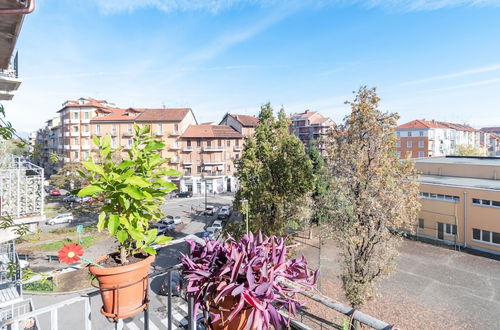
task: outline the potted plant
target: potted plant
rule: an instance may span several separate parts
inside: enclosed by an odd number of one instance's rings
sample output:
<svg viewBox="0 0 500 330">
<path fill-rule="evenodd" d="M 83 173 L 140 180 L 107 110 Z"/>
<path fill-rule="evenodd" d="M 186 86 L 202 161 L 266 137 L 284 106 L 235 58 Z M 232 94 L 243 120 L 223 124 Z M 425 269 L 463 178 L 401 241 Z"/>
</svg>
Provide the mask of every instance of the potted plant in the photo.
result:
<svg viewBox="0 0 500 330">
<path fill-rule="evenodd" d="M 194 315 L 200 309 L 209 313 L 209 323 L 212 329 L 226 329 L 230 330 L 247 329 L 268 329 L 271 325 L 276 329 L 281 329 L 289 325 L 289 317 L 296 314 L 296 308 L 303 304 L 296 298 L 297 290 L 288 288 L 281 283 L 279 279 L 286 279 L 310 288 L 315 286 L 318 272 L 309 271 L 305 257 L 288 259 L 288 248 L 285 244 L 286 238 L 279 238 L 275 236 L 265 237 L 260 232 L 256 238 L 250 233 L 237 242 L 231 237 L 222 242 L 205 239 L 203 244 L 189 241 L 189 255 L 183 255 L 181 259 L 183 276 L 188 280 L 187 289 L 187 295 L 194 297 Z M 284 309 L 288 314 L 288 318 L 279 313 L 280 309 Z"/>
<path fill-rule="evenodd" d="M 151 129 L 148 125 L 141 127 L 134 125 L 135 135 L 127 152 L 128 160 L 119 156 L 123 148 L 112 148 L 111 137 L 107 135 L 100 139 L 94 136 L 93 141 L 98 148 L 99 162 L 89 161 L 81 162 L 88 172 L 78 171 L 90 183 L 76 193 L 81 197 L 90 196 L 102 201 L 97 227 L 99 231 L 106 230 L 115 238 L 118 244 L 117 251 L 97 259 L 89 269 L 99 283 L 103 303 L 102 314 L 113 319 L 130 317 L 143 310 L 147 306 L 148 271 L 156 253 L 152 245 L 167 243 L 171 238 L 157 235 L 157 229 L 150 229 L 150 222 L 158 221 L 163 216 L 160 208 L 165 196 L 176 188 L 175 184 L 167 181 L 166 177 L 179 175 L 178 171 L 166 169 L 163 165 L 167 160 L 161 158 L 161 150 L 166 146 L 161 142 L 148 135 Z"/>
</svg>

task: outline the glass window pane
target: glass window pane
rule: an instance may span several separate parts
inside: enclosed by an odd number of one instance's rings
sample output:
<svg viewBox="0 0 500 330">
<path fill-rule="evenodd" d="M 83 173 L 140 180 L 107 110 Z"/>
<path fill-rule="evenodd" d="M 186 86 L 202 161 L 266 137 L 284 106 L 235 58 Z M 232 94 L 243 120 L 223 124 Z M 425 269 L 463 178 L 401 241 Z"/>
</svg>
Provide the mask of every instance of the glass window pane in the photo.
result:
<svg viewBox="0 0 500 330">
<path fill-rule="evenodd" d="M 438 194 L 437 197 L 439 199 L 444 199 L 445 198 L 443 194 Z"/>
<path fill-rule="evenodd" d="M 488 200 L 481 200 L 481 204 L 484 205 L 490 205 L 490 201 Z"/>
<path fill-rule="evenodd" d="M 420 217 L 418 227 L 422 229 L 424 228 L 424 219 L 421 219 Z"/>
<path fill-rule="evenodd" d="M 492 201 L 492 206 L 499 207 L 500 207 L 500 201 Z"/>
<path fill-rule="evenodd" d="M 482 241 L 489 242 L 491 241 L 491 233 L 490 231 L 482 230 Z"/>
<path fill-rule="evenodd" d="M 473 198 L 472 201 L 473 204 L 480 204 L 480 200 L 475 198 Z"/>
<path fill-rule="evenodd" d="M 478 240 L 480 240 L 480 230 L 478 229 L 473 229 L 473 239 Z"/>
<path fill-rule="evenodd" d="M 430 197 L 431 198 L 437 198 L 437 195 L 436 194 L 432 194 L 431 192 Z"/>
<path fill-rule="evenodd" d="M 457 234 L 457 226 L 456 225 L 452 225 L 452 234 L 455 235 Z"/>
<path fill-rule="evenodd" d="M 498 244 L 500 244 L 500 233 L 493 232 L 492 235 L 493 233 L 493 243 Z"/>
<path fill-rule="evenodd" d="M 425 192 L 424 191 L 423 196 L 428 198 L 429 197 L 429 193 Z"/>
</svg>

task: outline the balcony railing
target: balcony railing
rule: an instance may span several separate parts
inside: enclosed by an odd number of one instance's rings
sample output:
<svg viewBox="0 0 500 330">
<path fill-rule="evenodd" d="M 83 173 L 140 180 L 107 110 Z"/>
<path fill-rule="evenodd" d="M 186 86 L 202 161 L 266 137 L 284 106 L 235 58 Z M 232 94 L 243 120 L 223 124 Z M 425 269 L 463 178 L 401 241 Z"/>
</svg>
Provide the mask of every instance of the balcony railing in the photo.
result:
<svg viewBox="0 0 500 330">
<path fill-rule="evenodd" d="M 130 137 L 134 135 L 133 132 L 134 131 L 129 130 L 131 131 L 125 131 L 123 134 L 123 136 L 128 137 Z"/>
<path fill-rule="evenodd" d="M 203 151 L 208 152 L 220 152 L 224 151 L 224 147 L 222 146 L 204 146 L 203 149 Z"/>
<path fill-rule="evenodd" d="M 203 165 L 218 165 L 223 164 L 226 162 L 223 160 L 204 160 L 202 161 Z"/>
<path fill-rule="evenodd" d="M 171 164 L 178 164 L 180 161 L 178 157 L 171 157 L 169 161 Z"/>
<path fill-rule="evenodd" d="M 243 150 L 243 146 L 234 146 L 234 151 L 242 151 Z"/>
<path fill-rule="evenodd" d="M 180 150 L 181 147 L 178 145 L 174 144 L 170 146 L 170 149 L 173 150 Z"/>
<path fill-rule="evenodd" d="M 171 136 L 179 136 L 179 131 L 177 130 L 172 130 L 170 133 Z"/>
<path fill-rule="evenodd" d="M 80 132 L 71 132 L 70 135 L 72 137 L 79 137 L 80 136 Z"/>
<path fill-rule="evenodd" d="M 189 160 L 183 160 L 182 162 L 184 166 L 189 166 L 193 164 L 193 161 Z"/>
<path fill-rule="evenodd" d="M 118 134 L 117 130 L 112 130 L 110 134 L 112 135 L 110 136 L 117 136 Z"/>
<path fill-rule="evenodd" d="M 193 151 L 193 147 L 191 146 L 184 146 L 183 149 L 184 152 L 191 152 Z"/>
</svg>

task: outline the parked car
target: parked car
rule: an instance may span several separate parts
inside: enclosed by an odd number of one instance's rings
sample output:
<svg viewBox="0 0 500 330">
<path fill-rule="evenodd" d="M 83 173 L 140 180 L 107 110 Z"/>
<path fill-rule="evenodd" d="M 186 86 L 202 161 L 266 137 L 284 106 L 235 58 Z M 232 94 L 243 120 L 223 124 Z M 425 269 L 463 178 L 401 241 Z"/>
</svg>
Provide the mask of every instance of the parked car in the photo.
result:
<svg viewBox="0 0 500 330">
<path fill-rule="evenodd" d="M 191 191 L 187 191 L 185 192 L 178 192 L 176 195 L 176 197 L 181 198 L 185 198 L 192 197 L 193 195 Z"/>
<path fill-rule="evenodd" d="M 211 227 L 207 227 L 205 232 L 202 233 L 202 238 L 207 238 L 211 240 L 215 240 L 217 238 L 218 234 L 219 231 L 215 228 Z"/>
<path fill-rule="evenodd" d="M 230 210 L 228 206 L 223 206 L 225 207 L 221 207 L 217 216 L 217 219 L 221 220 L 228 219 L 230 216 Z"/>
<path fill-rule="evenodd" d="M 68 194 L 63 198 L 63 202 L 71 203 L 72 202 L 81 203 L 83 202 L 83 198 L 81 197 L 70 194 Z"/>
<path fill-rule="evenodd" d="M 176 227 L 175 224 L 165 224 L 160 223 L 152 225 L 151 224 L 151 228 L 156 228 L 157 230 L 157 235 L 159 236 L 167 234 L 170 230 L 171 231 L 175 230 Z"/>
<path fill-rule="evenodd" d="M 49 193 L 50 196 L 60 196 L 61 194 L 59 190 L 54 188 L 50 190 Z"/>
<path fill-rule="evenodd" d="M 181 224 L 182 222 L 182 218 L 179 216 L 173 216 L 169 215 L 164 218 L 165 219 L 159 220 L 161 221 L 166 220 L 166 222 L 171 223 L 177 224 Z"/>
<path fill-rule="evenodd" d="M 223 228 L 223 226 L 222 221 L 217 220 L 215 221 L 214 221 L 211 227 L 214 228 L 219 229 L 217 230 L 222 230 Z"/>
<path fill-rule="evenodd" d="M 90 204 L 96 201 L 97 201 L 97 199 L 90 197 L 86 196 L 88 197 L 83 197 L 83 200 L 82 201 L 86 203 Z"/>
<path fill-rule="evenodd" d="M 172 216 L 166 216 L 166 217 L 158 221 L 159 224 L 164 224 L 166 225 L 175 224 L 174 220 Z"/>
<path fill-rule="evenodd" d="M 46 185 L 45 187 L 44 185 L 44 189 L 47 194 L 48 192 L 49 194 L 50 190 L 54 189 L 54 186 L 50 185 Z"/>
<path fill-rule="evenodd" d="M 65 214 L 61 214 L 47 220 L 46 219 L 46 224 L 51 225 L 62 223 L 71 223 L 74 219 L 73 214 L 71 213 L 63 213 Z"/>
<path fill-rule="evenodd" d="M 172 274 L 171 284 L 172 290 L 172 296 L 183 296 L 185 291 L 186 283 L 179 272 L 173 271 Z M 163 277 L 159 293 L 161 295 L 168 296 L 168 274 Z"/>
<path fill-rule="evenodd" d="M 215 207 L 212 205 L 207 205 L 205 210 L 205 214 L 208 215 L 213 216 L 215 211 Z"/>
</svg>

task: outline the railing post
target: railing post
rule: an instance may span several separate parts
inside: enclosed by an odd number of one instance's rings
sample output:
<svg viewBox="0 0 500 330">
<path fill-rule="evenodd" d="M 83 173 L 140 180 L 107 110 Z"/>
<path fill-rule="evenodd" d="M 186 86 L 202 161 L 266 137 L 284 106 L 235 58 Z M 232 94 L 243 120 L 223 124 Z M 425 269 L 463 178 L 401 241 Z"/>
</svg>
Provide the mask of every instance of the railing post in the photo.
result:
<svg viewBox="0 0 500 330">
<path fill-rule="evenodd" d="M 91 323 L 92 325 L 91 318 L 91 298 L 89 295 L 84 301 L 84 305 L 85 321 L 84 319 L 85 325 L 85 330 L 91 330 Z"/>
<path fill-rule="evenodd" d="M 149 330 L 149 304 L 144 310 L 144 330 Z"/>
<path fill-rule="evenodd" d="M 115 324 L 115 330 L 123 330 L 123 319 L 118 319 L 118 320 Z"/>
<path fill-rule="evenodd" d="M 195 330 L 196 328 L 196 315 L 194 315 L 194 297 L 190 296 L 188 298 L 188 330 Z"/>
<path fill-rule="evenodd" d="M 172 281 L 172 271 L 169 271 L 167 276 L 168 282 L 168 299 L 167 297 L 168 303 L 168 330 L 172 330 L 172 289 L 171 285 Z"/>
<path fill-rule="evenodd" d="M 58 330 L 58 308 L 55 308 L 51 310 L 50 314 L 51 320 L 51 324 L 50 329 L 53 330 Z"/>
</svg>

